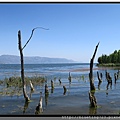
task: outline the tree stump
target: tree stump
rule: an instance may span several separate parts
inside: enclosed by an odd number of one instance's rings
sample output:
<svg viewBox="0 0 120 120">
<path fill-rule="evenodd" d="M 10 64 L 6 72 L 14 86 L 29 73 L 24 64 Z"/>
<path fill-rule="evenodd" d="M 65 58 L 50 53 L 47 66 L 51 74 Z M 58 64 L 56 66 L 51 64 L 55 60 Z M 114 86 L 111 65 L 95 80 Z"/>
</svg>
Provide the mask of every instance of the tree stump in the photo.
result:
<svg viewBox="0 0 120 120">
<path fill-rule="evenodd" d="M 69 77 L 68 78 L 70 84 L 71 82 L 71 76 L 69 71 Z"/>
<path fill-rule="evenodd" d="M 95 97 L 93 93 L 89 92 L 89 96 L 90 104 L 91 107 L 95 107 L 96 109 L 97 105 L 97 102 Z"/>
<path fill-rule="evenodd" d="M 38 105 L 37 104 L 35 114 L 39 114 L 43 112 L 42 103 L 42 96 L 41 94 L 40 99 Z"/>
<path fill-rule="evenodd" d="M 45 94 L 49 94 L 49 92 L 47 84 L 45 84 Z"/>
<path fill-rule="evenodd" d="M 65 95 L 67 90 L 65 86 L 63 86 L 64 91 L 63 94 L 64 95 Z"/>
<path fill-rule="evenodd" d="M 31 91 L 34 91 L 34 88 L 32 83 L 30 79 L 30 85 Z"/>
</svg>

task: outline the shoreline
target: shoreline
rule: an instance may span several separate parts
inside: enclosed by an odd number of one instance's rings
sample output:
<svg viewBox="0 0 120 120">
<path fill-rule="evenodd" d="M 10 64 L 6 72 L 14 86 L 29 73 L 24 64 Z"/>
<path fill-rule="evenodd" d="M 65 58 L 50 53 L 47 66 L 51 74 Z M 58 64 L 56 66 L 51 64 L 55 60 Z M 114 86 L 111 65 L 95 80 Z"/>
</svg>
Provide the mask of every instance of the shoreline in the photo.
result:
<svg viewBox="0 0 120 120">
<path fill-rule="evenodd" d="M 96 66 L 101 67 L 120 67 L 120 63 L 105 63 L 99 64 L 100 63 L 96 64 Z"/>
<path fill-rule="evenodd" d="M 56 71 L 63 72 L 85 72 L 90 71 L 90 68 L 77 68 L 79 69 L 75 69 L 69 70 L 71 69 L 67 70 L 58 70 Z M 96 70 L 104 70 L 116 68 L 118 67 L 95 67 L 94 66 L 93 71 Z M 119 66 L 119 68 L 120 68 L 120 67 Z"/>
</svg>

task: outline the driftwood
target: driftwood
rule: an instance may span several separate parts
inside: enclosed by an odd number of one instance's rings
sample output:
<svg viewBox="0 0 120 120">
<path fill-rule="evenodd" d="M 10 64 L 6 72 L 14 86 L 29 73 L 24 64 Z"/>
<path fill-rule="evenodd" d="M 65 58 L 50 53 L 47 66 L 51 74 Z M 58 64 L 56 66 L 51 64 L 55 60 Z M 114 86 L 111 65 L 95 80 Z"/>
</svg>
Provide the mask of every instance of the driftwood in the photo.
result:
<svg viewBox="0 0 120 120">
<path fill-rule="evenodd" d="M 95 49 L 92 59 L 90 61 L 90 71 L 89 75 L 90 83 L 90 88 L 91 92 L 93 90 L 95 90 L 95 88 L 93 80 L 93 64 L 94 60 L 97 50 L 97 49 L 99 45 L 99 43 L 98 43 Z"/>
</svg>

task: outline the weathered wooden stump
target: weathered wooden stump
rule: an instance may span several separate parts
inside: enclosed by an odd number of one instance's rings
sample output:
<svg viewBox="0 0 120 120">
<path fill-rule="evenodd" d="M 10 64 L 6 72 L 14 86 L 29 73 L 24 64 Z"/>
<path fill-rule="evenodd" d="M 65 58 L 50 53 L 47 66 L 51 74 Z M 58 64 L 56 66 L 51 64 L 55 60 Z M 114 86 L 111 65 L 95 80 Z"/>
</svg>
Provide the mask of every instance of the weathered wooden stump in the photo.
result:
<svg viewBox="0 0 120 120">
<path fill-rule="evenodd" d="M 30 79 L 30 85 L 31 91 L 34 91 L 34 88 L 32 83 Z"/>
<path fill-rule="evenodd" d="M 39 114 L 43 112 L 42 103 L 42 92 L 40 98 L 38 105 L 37 104 L 35 114 Z"/>
<path fill-rule="evenodd" d="M 45 84 L 45 94 L 49 94 L 49 90 L 47 84 Z"/>
<path fill-rule="evenodd" d="M 51 79 L 51 88 L 54 89 L 54 83 Z"/>
<path fill-rule="evenodd" d="M 89 97 L 90 103 L 90 107 L 95 107 L 96 109 L 97 105 L 97 101 L 94 95 L 94 93 L 90 92 L 89 93 Z"/>
<path fill-rule="evenodd" d="M 71 76 L 69 71 L 69 75 L 68 78 L 70 84 L 71 82 Z"/>
<path fill-rule="evenodd" d="M 65 86 L 63 86 L 64 91 L 63 94 L 64 95 L 65 95 L 67 90 Z"/>
<path fill-rule="evenodd" d="M 59 77 L 59 84 L 61 85 L 62 82 L 61 81 Z"/>
</svg>

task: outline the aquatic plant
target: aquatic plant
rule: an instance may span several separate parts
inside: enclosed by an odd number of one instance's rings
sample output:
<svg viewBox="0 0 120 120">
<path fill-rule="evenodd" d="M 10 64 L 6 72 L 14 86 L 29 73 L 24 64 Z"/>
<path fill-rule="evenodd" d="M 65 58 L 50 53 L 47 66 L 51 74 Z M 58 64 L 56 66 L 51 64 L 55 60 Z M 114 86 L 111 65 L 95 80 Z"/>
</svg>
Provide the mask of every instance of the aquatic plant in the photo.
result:
<svg viewBox="0 0 120 120">
<path fill-rule="evenodd" d="M 22 95 L 22 84 L 21 77 L 17 77 L 11 76 L 13 77 L 2 79 L 4 80 L 0 80 L 1 82 L 0 83 L 2 84 L 0 84 L 2 87 L 2 89 L 0 89 L 0 94 L 3 95 L 11 96 L 15 95 L 19 96 Z M 28 88 L 30 85 L 30 81 L 35 85 L 33 86 L 38 85 L 44 84 L 45 80 L 45 78 L 43 77 L 38 77 L 34 76 L 36 77 L 25 77 L 26 85 Z"/>
</svg>

